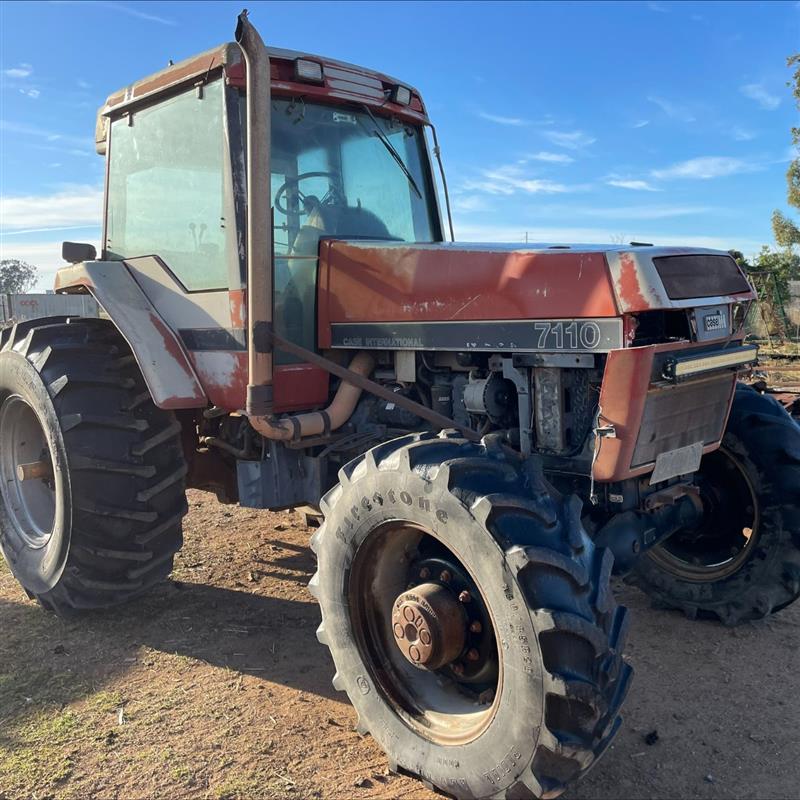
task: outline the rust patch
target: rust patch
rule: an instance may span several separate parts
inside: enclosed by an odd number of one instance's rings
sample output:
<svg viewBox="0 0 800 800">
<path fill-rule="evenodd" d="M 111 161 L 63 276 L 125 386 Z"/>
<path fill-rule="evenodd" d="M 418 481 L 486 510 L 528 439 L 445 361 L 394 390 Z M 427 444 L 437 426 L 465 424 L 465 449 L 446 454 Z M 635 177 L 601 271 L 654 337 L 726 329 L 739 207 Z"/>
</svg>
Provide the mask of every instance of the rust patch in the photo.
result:
<svg viewBox="0 0 800 800">
<path fill-rule="evenodd" d="M 623 304 L 630 308 L 644 309 L 649 307 L 649 304 L 642 293 L 639 279 L 639 275 L 634 258 L 630 253 L 621 253 L 619 257 L 620 263 L 620 272 L 618 284 L 619 297 Z"/>
<path fill-rule="evenodd" d="M 246 293 L 244 289 L 229 290 L 229 302 L 231 317 L 231 327 L 244 329 L 246 326 L 247 316 Z"/>
</svg>

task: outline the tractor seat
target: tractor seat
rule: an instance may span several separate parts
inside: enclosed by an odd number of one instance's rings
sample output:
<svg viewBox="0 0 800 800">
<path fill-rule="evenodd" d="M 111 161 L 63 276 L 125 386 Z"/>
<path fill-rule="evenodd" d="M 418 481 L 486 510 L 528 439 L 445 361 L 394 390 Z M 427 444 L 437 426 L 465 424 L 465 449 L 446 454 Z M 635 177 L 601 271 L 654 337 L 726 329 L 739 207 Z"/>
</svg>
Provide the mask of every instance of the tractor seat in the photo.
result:
<svg viewBox="0 0 800 800">
<path fill-rule="evenodd" d="M 393 239 L 386 226 L 376 214 L 359 206 L 325 206 L 319 205 L 309 216 L 309 221 L 301 227 L 292 247 L 292 255 L 303 256 L 316 256 L 318 252 L 319 240 L 323 237 L 375 239 Z"/>
</svg>

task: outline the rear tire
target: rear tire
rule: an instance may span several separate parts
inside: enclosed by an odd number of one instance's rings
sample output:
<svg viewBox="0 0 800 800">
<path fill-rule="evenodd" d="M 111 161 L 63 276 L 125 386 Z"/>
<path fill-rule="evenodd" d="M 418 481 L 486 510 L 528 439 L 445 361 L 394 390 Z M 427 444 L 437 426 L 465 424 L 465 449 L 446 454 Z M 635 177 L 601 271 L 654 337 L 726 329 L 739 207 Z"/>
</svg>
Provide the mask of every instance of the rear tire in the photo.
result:
<svg viewBox="0 0 800 800">
<path fill-rule="evenodd" d="M 186 469 L 180 439 L 180 426 L 173 414 L 155 407 L 128 345 L 111 324 L 102 320 L 51 318 L 20 323 L 0 334 L 0 548 L 12 571 L 29 595 L 55 613 L 110 607 L 136 597 L 170 574 L 174 557 L 182 543 L 181 520 L 186 512 L 185 487 Z M 18 474 L 19 463 L 34 461 L 47 467 L 47 476 L 22 481 Z"/>
<path fill-rule="evenodd" d="M 340 482 L 321 502 L 326 521 L 312 539 L 319 566 L 310 586 L 323 611 L 317 638 L 329 647 L 336 666 L 335 688 L 346 692 L 359 714 L 359 731 L 370 732 L 387 754 L 391 770 L 416 777 L 430 787 L 459 798 L 553 798 L 593 765 L 609 744 L 620 725 L 619 711 L 632 673 L 621 657 L 627 628 L 625 608 L 617 607 L 610 590 L 611 553 L 595 548 L 580 524 L 580 504 L 576 497 L 561 498 L 533 470 L 524 471 L 501 451 L 443 434 L 417 433 L 380 445 L 346 465 L 339 473 Z M 433 596 L 451 588 L 470 616 L 474 605 L 486 611 L 482 628 L 466 617 L 467 640 L 459 654 L 444 666 L 429 670 L 410 664 L 395 642 L 415 632 L 387 620 L 403 597 Z M 496 669 L 483 670 L 483 659 L 496 658 Z M 468 683 L 471 668 L 480 670 L 478 683 Z M 466 586 L 471 587 L 471 599 L 461 600 Z M 453 618 L 440 616 L 444 630 Z M 422 578 L 429 583 L 407 591 Z M 489 645 L 479 637 L 489 630 Z"/>
<path fill-rule="evenodd" d="M 678 532 L 638 561 L 629 580 L 648 594 L 657 606 L 681 610 L 690 618 L 715 618 L 727 625 L 762 618 L 789 605 L 800 596 L 800 427 L 776 400 L 743 384 L 738 384 L 721 449 L 704 457 L 699 476 L 702 497 L 704 481 L 711 484 L 711 514 L 698 531 Z"/>
</svg>

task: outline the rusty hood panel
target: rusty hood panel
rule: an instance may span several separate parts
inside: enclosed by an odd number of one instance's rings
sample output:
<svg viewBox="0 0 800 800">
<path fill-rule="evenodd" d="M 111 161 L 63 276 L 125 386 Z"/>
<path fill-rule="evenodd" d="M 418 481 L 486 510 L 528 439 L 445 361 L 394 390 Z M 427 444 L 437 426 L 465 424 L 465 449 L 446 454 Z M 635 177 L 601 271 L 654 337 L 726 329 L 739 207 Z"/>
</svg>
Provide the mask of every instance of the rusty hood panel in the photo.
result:
<svg viewBox="0 0 800 800">
<path fill-rule="evenodd" d="M 412 244 L 388 242 L 349 242 L 329 240 L 321 243 L 319 295 L 320 346 L 330 346 L 330 324 L 364 322 L 509 320 L 618 317 L 629 312 L 692 306 L 697 300 L 673 301 L 667 296 L 652 259 L 668 255 L 712 254 L 728 257 L 724 252 L 699 249 L 589 245 L 518 245 L 454 243 Z M 750 293 L 720 300 L 749 299 Z"/>
</svg>

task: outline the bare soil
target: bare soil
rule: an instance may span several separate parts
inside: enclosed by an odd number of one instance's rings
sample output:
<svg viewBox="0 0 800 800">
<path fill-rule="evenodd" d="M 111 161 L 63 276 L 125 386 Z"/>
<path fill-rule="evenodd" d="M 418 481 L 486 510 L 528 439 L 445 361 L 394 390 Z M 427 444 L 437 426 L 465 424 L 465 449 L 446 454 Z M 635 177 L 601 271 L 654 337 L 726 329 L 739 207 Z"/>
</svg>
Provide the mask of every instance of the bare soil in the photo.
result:
<svg viewBox="0 0 800 800">
<path fill-rule="evenodd" d="M 315 637 L 320 612 L 305 586 L 315 567 L 300 514 L 276 514 L 219 505 L 210 495 L 191 491 L 185 544 L 171 581 L 140 602 L 118 610 L 66 622 L 49 615 L 28 600 L 3 564 L 0 576 L 0 798 L 348 798 L 434 798 L 416 782 L 387 774 L 385 757 L 372 740 L 354 732 L 355 715 L 345 698 L 331 688 L 332 662 Z M 619 738 L 595 770 L 567 793 L 569 798 L 797 798 L 800 792 L 800 604 L 765 621 L 731 629 L 707 622 L 690 622 L 675 613 L 653 610 L 638 591 L 619 585 L 619 596 L 635 613 L 628 654 L 637 672 Z"/>
</svg>

